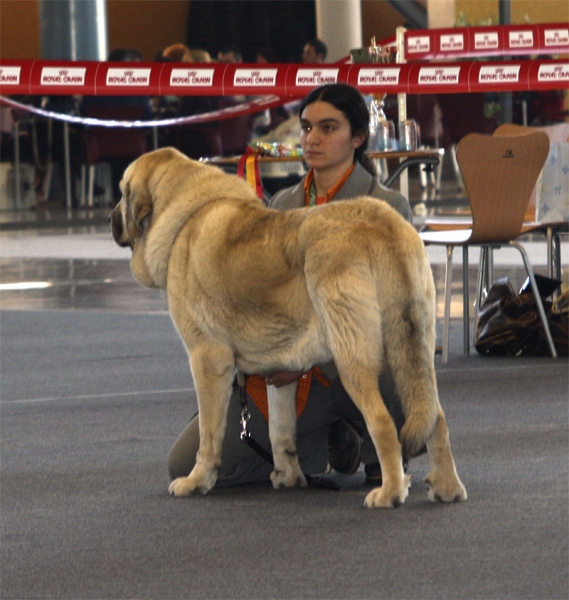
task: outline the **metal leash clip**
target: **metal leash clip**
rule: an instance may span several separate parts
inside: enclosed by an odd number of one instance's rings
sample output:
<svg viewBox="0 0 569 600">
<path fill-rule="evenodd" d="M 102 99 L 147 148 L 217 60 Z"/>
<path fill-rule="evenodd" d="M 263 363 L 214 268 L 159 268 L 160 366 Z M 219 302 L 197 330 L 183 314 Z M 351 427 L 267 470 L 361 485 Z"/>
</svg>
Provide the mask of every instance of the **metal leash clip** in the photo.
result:
<svg viewBox="0 0 569 600">
<path fill-rule="evenodd" d="M 246 405 L 242 405 L 241 416 L 241 428 L 240 439 L 245 442 L 250 436 L 250 433 L 248 429 L 248 423 L 251 416 Z"/>
<path fill-rule="evenodd" d="M 248 410 L 247 399 L 245 387 L 245 378 L 244 373 L 238 372 L 237 377 L 240 390 L 241 414 L 240 419 L 241 427 L 240 438 L 245 444 L 250 437 L 250 432 L 248 429 L 248 423 L 251 417 L 251 416 Z"/>
</svg>

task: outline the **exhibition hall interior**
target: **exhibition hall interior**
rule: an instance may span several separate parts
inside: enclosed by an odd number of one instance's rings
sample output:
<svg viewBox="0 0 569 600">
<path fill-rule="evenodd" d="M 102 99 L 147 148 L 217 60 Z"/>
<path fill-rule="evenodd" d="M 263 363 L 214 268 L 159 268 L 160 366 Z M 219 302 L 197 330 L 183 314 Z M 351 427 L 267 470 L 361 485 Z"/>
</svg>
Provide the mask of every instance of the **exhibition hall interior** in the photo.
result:
<svg viewBox="0 0 569 600">
<path fill-rule="evenodd" d="M 569 6 L 565 0 L 76 0 L 1 0 L 0 5 L 0 473 L 0 597 L 4 599 L 63 598 L 456 599 L 568 599 L 569 595 Z M 149 222 L 131 221 L 124 195 L 127 167 L 141 156 L 169 147 L 250 184 L 262 203 L 280 210 L 279 193 L 299 196 L 298 211 L 316 214 L 321 202 L 352 201 L 341 192 L 363 163 L 373 171 L 364 194 L 390 202 L 413 226 L 434 281 L 434 388 L 445 414 L 455 466 L 466 493 L 448 501 L 436 489 L 439 463 L 449 470 L 446 437 L 431 438 L 416 456 L 401 456 L 409 492 L 386 508 L 365 508 L 391 457 L 374 445 L 357 409 L 320 428 L 326 468 L 309 476 L 309 486 L 274 489 L 263 461 L 263 477 L 254 478 L 247 460 L 227 474 L 231 442 L 242 427 L 267 445 L 250 465 L 271 450 L 267 422 L 241 412 L 259 406 L 253 392 L 234 383 L 217 486 L 194 490 L 190 497 L 171 497 L 172 455 L 193 422 L 199 439 L 207 430 L 195 383 L 201 375 L 170 310 L 180 298 L 173 278 L 160 289 L 139 284 L 132 253 Z M 314 106 L 346 124 L 349 170 L 335 180 L 318 147 L 333 146 L 334 127 L 320 126 Z M 326 380 L 327 371 L 313 364 L 293 379 L 325 377 L 329 413 L 344 379 Z M 349 86 L 356 100 L 340 105 L 328 95 L 314 101 L 313 90 Z M 260 281 L 250 289 L 247 311 L 232 303 L 236 323 L 263 304 Z M 301 462 L 304 435 L 299 383 L 297 397 L 297 440 Z M 391 425 L 400 452 L 405 409 Z M 220 302 L 203 279 L 204 310 Z M 354 129 L 356 105 L 365 111 L 364 135 Z M 336 465 L 338 449 L 354 463 L 350 469 Z M 268 254 L 258 254 L 259 273 L 267 271 Z M 228 257 L 222 274 L 228 275 L 236 263 Z M 393 350 L 382 345 L 381 354 L 392 360 Z M 269 239 L 258 224 L 257 239 Z"/>
</svg>

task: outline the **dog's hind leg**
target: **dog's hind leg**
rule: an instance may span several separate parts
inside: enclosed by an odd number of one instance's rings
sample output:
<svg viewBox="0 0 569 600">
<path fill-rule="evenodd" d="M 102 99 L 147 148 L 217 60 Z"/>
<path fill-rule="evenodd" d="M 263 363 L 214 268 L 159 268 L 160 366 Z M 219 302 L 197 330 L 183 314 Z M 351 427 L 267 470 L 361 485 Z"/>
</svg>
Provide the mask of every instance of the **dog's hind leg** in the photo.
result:
<svg viewBox="0 0 569 600">
<path fill-rule="evenodd" d="M 360 268 L 354 262 L 340 274 L 338 264 L 334 262 L 335 272 L 331 277 L 324 277 L 321 273 L 309 279 L 309 292 L 316 311 L 327 332 L 328 342 L 344 388 L 362 414 L 379 459 L 383 477 L 383 485 L 371 491 L 365 499 L 365 507 L 394 507 L 404 502 L 407 496 L 410 479 L 403 472 L 402 450 L 395 424 L 384 403 L 379 390 L 379 376 L 384 358 L 383 353 L 381 316 L 377 308 L 377 295 L 375 282 L 367 276 L 367 265 Z"/>
<path fill-rule="evenodd" d="M 234 375 L 233 354 L 226 348 L 205 348 L 192 352 L 190 361 L 198 398 L 200 443 L 195 465 L 188 477 L 179 477 L 170 484 L 169 493 L 174 496 L 186 496 L 197 490 L 204 494 L 211 490 L 216 483 L 218 470 L 221 465 L 222 446 L 227 422 L 227 413 Z"/>
<path fill-rule="evenodd" d="M 410 458 L 418 454 L 426 443 L 431 465 L 431 469 L 425 480 L 430 487 L 429 498 L 433 501 L 448 502 L 467 499 L 466 491 L 457 474 L 450 447 L 448 428 L 438 395 L 434 362 L 434 306 L 421 299 L 415 303 L 409 302 L 407 306 L 402 305 L 400 317 L 385 323 L 384 335 L 388 360 L 399 395 L 403 404 L 406 420 L 401 432 L 401 439 L 406 457 Z"/>
<path fill-rule="evenodd" d="M 448 429 L 443 411 L 439 404 L 436 426 L 427 444 L 428 451 L 431 468 L 425 479 L 425 481 L 429 487 L 428 498 L 434 502 L 444 502 L 463 501 L 467 499 L 467 492 L 457 473 L 453 457 L 451 452 Z"/>
<path fill-rule="evenodd" d="M 289 487 L 306 487 L 306 480 L 300 468 L 296 448 L 296 394 L 297 384 L 293 383 L 280 388 L 268 384 L 267 388 L 269 411 L 269 431 L 274 463 L 274 470 L 271 474 L 272 483 L 274 488 Z"/>
<path fill-rule="evenodd" d="M 410 483 L 410 477 L 404 474 L 402 463 L 402 450 L 398 438 L 395 424 L 384 403 L 378 389 L 378 381 L 377 372 L 359 367 L 352 363 L 347 370 L 336 358 L 339 373 L 344 387 L 364 417 L 368 431 L 373 442 L 380 462 L 383 478 L 382 487 L 374 488 L 366 497 L 364 503 L 367 508 L 385 508 L 396 507 L 403 503 L 407 497 Z"/>
</svg>

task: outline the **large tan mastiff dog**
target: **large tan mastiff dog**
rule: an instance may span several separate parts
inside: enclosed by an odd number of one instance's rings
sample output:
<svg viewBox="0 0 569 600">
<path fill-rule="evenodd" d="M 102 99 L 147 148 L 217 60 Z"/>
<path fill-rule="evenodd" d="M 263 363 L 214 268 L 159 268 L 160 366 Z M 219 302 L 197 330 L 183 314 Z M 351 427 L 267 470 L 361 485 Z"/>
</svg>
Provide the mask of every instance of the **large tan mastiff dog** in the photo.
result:
<svg viewBox="0 0 569 600">
<path fill-rule="evenodd" d="M 384 202 L 364 197 L 314 208 L 283 211 L 267 209 L 244 180 L 190 159 L 170 147 L 142 155 L 126 169 L 121 186 L 124 195 L 110 217 L 114 239 L 119 245 L 132 248 L 132 273 L 143 286 L 166 289 L 171 317 L 188 351 L 198 399 L 200 442 L 196 465 L 188 476 L 174 480 L 169 493 L 182 497 L 198 490 L 205 494 L 214 486 L 220 464 L 227 410 L 236 371 L 265 374 L 281 370 L 307 370 L 315 364 L 334 360 L 344 387 L 364 417 L 381 463 L 383 485 L 370 491 L 365 500 L 366 507 L 394 507 L 405 501 L 411 479 L 402 470 L 402 453 L 411 458 L 426 444 L 432 465 L 426 479 L 431 501 L 466 500 L 466 491 L 458 477 L 451 452 L 445 418 L 438 399 L 434 365 L 435 343 L 435 291 L 427 254 L 414 228 Z M 269 429 L 275 468 L 270 478 L 275 488 L 307 485 L 296 455 L 295 383 L 279 389 L 269 386 Z M 378 378 L 386 362 L 390 367 L 407 418 L 399 437 L 378 389 Z"/>
</svg>

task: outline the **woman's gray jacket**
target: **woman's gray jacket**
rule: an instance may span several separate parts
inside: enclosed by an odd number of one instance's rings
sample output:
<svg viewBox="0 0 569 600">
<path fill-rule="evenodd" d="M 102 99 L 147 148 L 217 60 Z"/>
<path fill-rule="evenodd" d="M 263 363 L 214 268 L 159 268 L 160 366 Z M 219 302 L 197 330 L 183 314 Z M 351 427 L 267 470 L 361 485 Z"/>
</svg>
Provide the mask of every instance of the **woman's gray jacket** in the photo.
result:
<svg viewBox="0 0 569 600">
<path fill-rule="evenodd" d="M 343 200 L 361 196 L 371 196 L 385 201 L 389 204 L 411 223 L 412 221 L 412 212 L 408 201 L 400 192 L 386 188 L 377 181 L 360 163 L 356 161 L 356 166 L 346 182 L 332 200 Z M 280 210 L 286 210 L 305 206 L 304 177 L 297 185 L 282 190 L 273 195 L 268 207 Z"/>
</svg>

